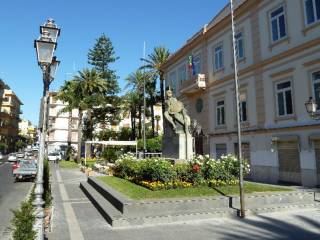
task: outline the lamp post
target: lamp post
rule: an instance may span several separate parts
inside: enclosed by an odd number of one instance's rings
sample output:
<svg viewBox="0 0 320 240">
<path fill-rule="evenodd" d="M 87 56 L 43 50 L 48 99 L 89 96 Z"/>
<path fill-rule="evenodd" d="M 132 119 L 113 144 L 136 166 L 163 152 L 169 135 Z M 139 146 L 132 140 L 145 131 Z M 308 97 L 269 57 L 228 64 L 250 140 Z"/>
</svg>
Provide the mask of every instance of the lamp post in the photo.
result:
<svg viewBox="0 0 320 240">
<path fill-rule="evenodd" d="M 316 102 L 311 96 L 308 101 L 305 102 L 305 106 L 308 113 L 311 118 L 315 120 L 320 120 L 320 113 L 318 112 L 317 111 L 318 104 Z"/>
<path fill-rule="evenodd" d="M 60 29 L 55 25 L 53 19 L 48 19 L 44 25 L 40 27 L 40 31 L 41 35 L 38 39 L 34 41 L 34 46 L 36 50 L 38 64 L 42 70 L 43 78 L 43 96 L 41 100 L 40 121 L 39 125 L 40 131 L 40 148 L 38 160 L 37 165 L 37 174 L 35 192 L 35 199 L 33 204 L 36 209 L 36 219 L 35 223 L 34 228 L 37 234 L 37 239 L 42 240 L 44 236 L 43 220 L 44 216 L 43 207 L 44 202 L 42 197 L 44 192 L 43 185 L 43 165 L 45 153 L 45 143 L 47 124 L 47 106 L 49 87 L 54 78 L 55 73 L 59 62 L 53 55 L 57 45 L 56 40 L 60 33 Z"/>
<path fill-rule="evenodd" d="M 233 50 L 234 69 L 235 85 L 235 89 L 236 105 L 237 125 L 238 145 L 238 149 L 239 171 L 239 176 L 240 208 L 240 217 L 243 218 L 245 217 L 245 213 L 244 192 L 243 172 L 242 153 L 241 133 L 240 114 L 240 107 L 239 88 L 238 71 L 236 45 L 235 31 L 234 14 L 234 9 L 233 0 L 230 0 L 231 19 L 232 21 L 232 28 Z"/>
</svg>

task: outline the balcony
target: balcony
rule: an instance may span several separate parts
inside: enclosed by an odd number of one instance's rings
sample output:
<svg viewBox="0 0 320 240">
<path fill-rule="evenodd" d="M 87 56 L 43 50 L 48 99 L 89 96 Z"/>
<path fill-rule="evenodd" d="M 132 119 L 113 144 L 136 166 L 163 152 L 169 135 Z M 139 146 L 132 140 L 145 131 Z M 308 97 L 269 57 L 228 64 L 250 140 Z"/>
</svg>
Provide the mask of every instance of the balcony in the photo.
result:
<svg viewBox="0 0 320 240">
<path fill-rule="evenodd" d="M 188 95 L 192 95 L 205 90 L 207 85 L 206 80 L 206 75 L 204 74 L 196 74 L 198 75 L 194 76 L 190 79 L 183 82 L 182 81 L 180 92 L 188 96 Z"/>
</svg>

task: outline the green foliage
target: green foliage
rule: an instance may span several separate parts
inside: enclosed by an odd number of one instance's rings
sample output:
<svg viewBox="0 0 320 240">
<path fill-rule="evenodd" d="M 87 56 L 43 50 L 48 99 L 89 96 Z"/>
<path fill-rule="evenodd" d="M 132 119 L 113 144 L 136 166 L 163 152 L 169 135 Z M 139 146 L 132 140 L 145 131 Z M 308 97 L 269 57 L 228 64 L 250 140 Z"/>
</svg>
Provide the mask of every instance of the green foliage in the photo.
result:
<svg viewBox="0 0 320 240">
<path fill-rule="evenodd" d="M 111 163 L 114 163 L 117 159 L 118 157 L 121 153 L 121 148 L 114 146 L 110 146 L 106 147 L 103 151 L 101 157 L 102 155 L 102 158 Z"/>
<path fill-rule="evenodd" d="M 218 186 L 234 184 L 238 180 L 239 166 L 237 158 L 232 155 L 221 156 L 223 157 L 219 160 L 211 159 L 208 155 L 204 156 L 196 156 L 190 161 L 182 163 L 178 163 L 174 166 L 168 161 L 162 158 L 156 158 L 137 160 L 134 155 L 122 155 L 116 162 L 114 170 L 116 176 L 130 180 L 138 183 L 145 180 L 144 186 L 145 185 L 158 188 L 159 187 L 168 187 L 168 184 L 162 184 L 160 183 L 177 182 L 184 183 L 182 182 L 192 183 L 193 186 L 203 185 Z M 244 160 L 244 174 L 249 173 L 249 166 Z M 153 182 L 160 182 L 156 187 Z"/>
<path fill-rule="evenodd" d="M 115 53 L 111 40 L 103 34 L 96 40 L 96 42 L 91 50 L 89 50 L 88 57 L 88 62 L 89 64 L 94 66 L 95 69 L 101 73 L 103 77 L 108 83 L 108 93 L 112 95 L 114 95 L 120 91 L 117 80 L 117 77 L 114 70 L 109 69 L 109 64 L 114 62 L 119 58 L 115 56 Z"/>
<path fill-rule="evenodd" d="M 5 152 L 8 147 L 8 145 L 4 143 L 0 143 L 0 152 Z"/>
<path fill-rule="evenodd" d="M 66 152 L 66 157 L 68 161 L 72 160 L 74 155 L 76 151 L 75 150 L 72 146 L 68 146 Z"/>
<path fill-rule="evenodd" d="M 127 127 L 122 127 L 118 133 L 117 134 L 117 139 L 121 141 L 127 141 L 131 139 L 131 135 L 132 129 Z"/>
<path fill-rule="evenodd" d="M 150 53 L 146 59 L 144 58 L 142 59 L 146 64 L 141 68 L 150 70 L 153 75 L 157 75 L 159 77 L 160 87 L 160 96 L 162 104 L 162 109 L 163 107 L 164 109 L 164 101 L 165 101 L 164 96 L 164 73 L 162 67 L 167 61 L 170 55 L 170 53 L 168 49 L 164 47 L 160 46 L 154 48 L 154 50 L 151 54 Z"/>
<path fill-rule="evenodd" d="M 45 202 L 45 206 L 47 207 L 51 205 L 53 197 L 52 196 L 51 191 L 50 174 L 50 168 L 49 164 L 48 159 L 45 159 L 44 163 L 43 176 L 43 187 L 44 191 L 43 194 L 43 198 Z"/>
<path fill-rule="evenodd" d="M 154 181 L 167 182 L 172 181 L 177 178 L 176 177 L 176 173 L 173 166 L 169 161 L 159 158 L 149 158 L 151 159 L 146 159 L 138 161 L 138 173 L 137 180 Z"/>
<path fill-rule="evenodd" d="M 64 168 L 78 168 L 78 164 L 74 161 L 70 160 L 72 161 L 67 161 L 61 160 L 63 161 L 59 161 L 59 167 Z"/>
<path fill-rule="evenodd" d="M 176 164 L 175 164 L 174 168 L 176 172 L 177 178 L 179 180 L 187 182 L 190 181 L 191 175 L 192 174 L 191 171 L 190 165 L 187 163 L 178 163 Z"/>
<path fill-rule="evenodd" d="M 146 144 L 147 152 L 161 152 L 162 150 L 162 135 L 160 135 L 153 138 L 147 139 L 146 140 Z M 140 139 L 138 141 L 138 149 L 142 150 L 143 148 L 143 141 L 144 140 Z"/>
<path fill-rule="evenodd" d="M 119 157 L 119 158 L 115 163 L 114 171 L 114 175 L 125 179 L 136 179 L 138 174 L 139 170 L 138 162 L 134 155 L 129 153 L 130 154 L 125 154 Z"/>
<path fill-rule="evenodd" d="M 89 50 L 88 55 L 88 62 L 100 75 L 106 84 L 105 93 L 95 105 L 100 107 L 91 108 L 91 112 L 85 122 L 84 135 L 86 139 L 92 139 L 92 134 L 95 124 L 99 123 L 110 124 L 116 121 L 120 120 L 119 114 L 120 112 L 121 98 L 116 95 L 120 90 L 119 85 L 117 80 L 118 78 L 115 71 L 110 69 L 110 63 L 113 63 L 119 58 L 115 56 L 115 52 L 111 40 L 103 34 L 95 41 L 94 47 Z"/>
<path fill-rule="evenodd" d="M 31 240 L 35 239 L 36 235 L 36 233 L 33 229 L 33 225 L 35 220 L 34 211 L 31 201 L 25 201 L 21 203 L 21 208 L 18 210 L 12 210 L 14 216 L 11 222 L 13 229 L 13 239 L 18 240 Z"/>
<path fill-rule="evenodd" d="M 27 144 L 20 139 L 21 140 L 16 141 L 15 146 L 16 150 L 19 150 L 25 147 L 26 147 Z"/>
</svg>

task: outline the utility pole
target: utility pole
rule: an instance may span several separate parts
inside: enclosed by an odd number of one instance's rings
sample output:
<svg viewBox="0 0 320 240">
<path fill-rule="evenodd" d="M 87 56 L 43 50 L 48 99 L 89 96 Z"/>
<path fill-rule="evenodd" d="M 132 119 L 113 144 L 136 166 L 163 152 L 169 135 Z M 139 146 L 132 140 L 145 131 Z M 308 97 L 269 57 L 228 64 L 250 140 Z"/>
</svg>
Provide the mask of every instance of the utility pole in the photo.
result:
<svg viewBox="0 0 320 240">
<path fill-rule="evenodd" d="M 230 6 L 232 23 L 232 27 L 233 49 L 234 71 L 235 90 L 236 104 L 237 125 L 238 145 L 238 149 L 239 171 L 239 176 L 240 208 L 240 217 L 243 218 L 245 217 L 245 210 L 244 193 L 243 172 L 242 151 L 241 133 L 240 114 L 240 109 L 239 88 L 238 71 L 237 58 L 237 54 L 236 49 L 237 51 L 235 33 L 234 13 L 234 9 L 233 0 L 230 0 Z"/>
</svg>

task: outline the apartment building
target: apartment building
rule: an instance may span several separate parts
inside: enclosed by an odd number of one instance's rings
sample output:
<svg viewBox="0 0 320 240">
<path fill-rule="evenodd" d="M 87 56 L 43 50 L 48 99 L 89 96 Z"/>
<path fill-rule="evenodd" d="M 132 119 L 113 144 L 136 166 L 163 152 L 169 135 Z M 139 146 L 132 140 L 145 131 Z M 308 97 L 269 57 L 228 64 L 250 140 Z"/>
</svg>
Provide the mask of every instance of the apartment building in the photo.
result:
<svg viewBox="0 0 320 240">
<path fill-rule="evenodd" d="M 36 137 L 36 128 L 30 121 L 25 119 L 21 119 L 19 123 L 19 135 L 26 137 L 28 139 L 33 143 Z"/>
<path fill-rule="evenodd" d="M 155 131 L 158 134 L 162 134 L 163 132 L 163 126 L 162 121 L 163 123 L 162 110 L 161 103 L 158 103 L 154 105 L 153 108 L 155 119 L 154 121 Z M 121 128 L 132 128 L 132 125 L 130 112 L 122 112 L 121 115 L 121 119 L 119 123 L 112 125 L 109 128 L 115 131 L 120 131 Z M 151 127 L 152 120 L 150 115 L 149 117 L 146 117 L 146 126 Z M 138 126 L 138 119 L 136 119 L 136 126 Z M 151 111 L 151 108 L 149 108 L 148 111 Z M 143 120 L 143 115 L 142 118 Z"/>
<path fill-rule="evenodd" d="M 8 147 L 8 151 L 14 150 L 19 131 L 19 124 L 21 111 L 20 108 L 23 104 L 14 92 L 6 86 L 2 91 L 3 92 L 1 105 L 0 106 L 0 142 L 5 143 Z"/>
<path fill-rule="evenodd" d="M 48 135 L 46 140 L 48 152 L 49 153 L 62 150 L 65 151 L 68 145 L 72 147 L 77 151 L 78 137 L 77 127 L 78 125 L 78 110 L 75 109 L 70 112 L 65 112 L 61 111 L 68 105 L 57 98 L 57 92 L 49 92 L 48 109 Z"/>
<path fill-rule="evenodd" d="M 315 99 L 320 111 L 320 1 L 312 0 L 237 0 L 235 4 L 236 52 L 239 70 L 240 92 L 240 118 L 241 122 L 243 155 L 251 164 L 250 179 L 266 182 L 287 182 L 309 186 L 320 185 L 320 121 L 312 119 L 305 110 L 305 102 L 311 97 Z M 237 153 L 236 114 L 230 5 L 227 5 L 207 24 L 170 57 L 163 69 L 166 76 L 166 86 L 172 86 L 178 99 L 184 102 L 191 117 L 197 120 L 203 128 L 202 139 L 195 144 L 216 159 L 227 153 Z M 190 61 L 192 63 L 191 68 L 187 69 Z"/>
</svg>

